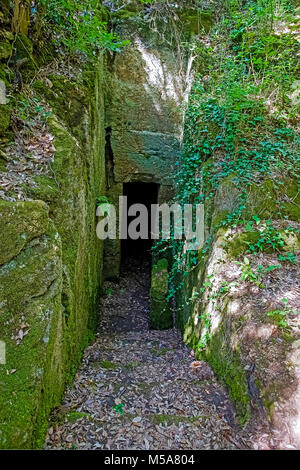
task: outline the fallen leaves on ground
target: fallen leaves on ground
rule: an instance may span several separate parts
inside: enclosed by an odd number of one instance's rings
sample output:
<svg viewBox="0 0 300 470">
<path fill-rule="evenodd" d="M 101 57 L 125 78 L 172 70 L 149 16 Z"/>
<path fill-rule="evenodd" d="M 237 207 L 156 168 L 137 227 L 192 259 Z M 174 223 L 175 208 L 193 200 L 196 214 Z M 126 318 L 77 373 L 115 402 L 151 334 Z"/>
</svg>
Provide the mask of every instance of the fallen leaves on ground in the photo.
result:
<svg viewBox="0 0 300 470">
<path fill-rule="evenodd" d="M 211 369 L 205 362 L 195 361 L 191 367 L 191 352 L 182 342 L 180 333 L 175 329 L 164 331 L 149 331 L 149 275 L 145 275 L 145 266 L 139 266 L 132 261 L 130 268 L 122 274 L 119 285 L 107 283 L 105 288 L 111 293 L 103 298 L 101 308 L 101 323 L 96 341 L 86 349 L 81 366 L 76 375 L 73 386 L 67 390 L 63 407 L 55 412 L 45 445 L 45 449 L 127 449 L 165 450 L 210 449 L 235 449 L 246 448 L 247 444 L 239 434 L 232 405 L 225 391 L 217 382 Z M 70 419 L 75 414 L 76 420 Z"/>
</svg>

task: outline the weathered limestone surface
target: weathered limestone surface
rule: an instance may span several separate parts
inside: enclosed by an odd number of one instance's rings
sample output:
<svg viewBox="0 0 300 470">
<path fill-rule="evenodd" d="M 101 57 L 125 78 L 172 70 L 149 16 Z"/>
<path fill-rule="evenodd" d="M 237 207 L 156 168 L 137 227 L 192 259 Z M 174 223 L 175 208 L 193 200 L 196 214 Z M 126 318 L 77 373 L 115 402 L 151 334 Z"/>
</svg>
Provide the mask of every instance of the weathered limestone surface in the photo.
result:
<svg viewBox="0 0 300 470">
<path fill-rule="evenodd" d="M 169 303 L 167 299 L 169 286 L 168 283 L 168 259 L 159 259 L 152 269 L 150 299 L 150 313 L 151 325 L 153 329 L 168 329 L 173 327 L 173 321 L 172 312 Z"/>
<path fill-rule="evenodd" d="M 45 429 L 45 420 L 51 408 L 58 403 L 64 384 L 63 338 L 62 281 L 62 254 L 61 239 L 48 216 L 49 207 L 41 201 L 10 202 L 2 201 L 0 205 L 1 232 L 4 236 L 1 252 L 0 283 L 1 340 L 6 343 L 6 365 L 0 365 L 0 417 L 1 421 L 0 436 L 0 448 L 23 448 L 32 446 L 33 432 L 40 427 L 41 435 Z"/>
<path fill-rule="evenodd" d="M 151 30 L 148 23 L 137 17 L 140 6 L 132 2 L 131 9 L 120 11 L 115 29 L 122 39 L 130 39 L 130 45 L 121 53 L 116 55 L 109 67 L 109 74 L 108 78 L 109 88 L 106 105 L 106 124 L 110 130 L 111 159 L 112 171 L 107 195 L 113 203 L 118 204 L 118 196 L 123 194 L 122 184 L 128 182 L 154 182 L 160 184 L 159 199 L 160 204 L 171 198 L 176 166 L 181 150 L 181 139 L 183 128 L 183 120 L 185 95 L 189 84 L 186 71 L 187 59 L 178 55 L 175 45 L 170 45 L 158 34 Z M 108 240 L 105 244 L 105 259 L 104 266 L 105 278 L 113 279 L 118 277 L 120 260 L 120 242 Z"/>
<path fill-rule="evenodd" d="M 115 239 L 109 239 L 105 240 L 104 245 L 103 270 L 103 279 L 115 280 L 119 278 L 120 271 L 121 257 L 121 241 L 118 237 Z M 119 227 L 119 220 L 120 216 L 119 211 L 119 198 L 123 193 L 123 183 L 114 183 L 107 191 L 107 196 L 111 204 L 113 204 L 116 209 L 117 223 L 117 227 Z"/>
<path fill-rule="evenodd" d="M 116 24 L 116 30 L 120 37 L 130 40 L 130 45 L 120 54 L 116 55 L 110 66 L 110 74 L 109 78 L 110 88 L 106 114 L 107 124 L 112 129 L 111 138 L 112 149 L 114 157 L 114 177 L 116 182 L 151 181 L 172 186 L 172 179 L 180 150 L 180 139 L 182 134 L 183 118 L 183 110 L 182 106 L 190 77 L 186 74 L 187 58 L 181 56 L 173 45 L 167 43 L 158 32 L 154 32 L 148 23 L 134 13 L 132 18 L 122 20 L 122 13 Z"/>
<path fill-rule="evenodd" d="M 166 184 L 172 184 L 172 175 L 175 169 L 174 165 L 180 150 L 179 138 L 182 124 L 180 105 L 183 99 L 183 95 L 180 71 L 173 51 L 164 47 L 151 47 L 141 32 L 135 28 L 131 31 L 126 28 L 121 34 L 131 39 L 131 45 L 121 54 L 116 57 L 113 66 L 111 79 L 112 85 L 112 101 L 107 116 L 108 122 L 113 131 L 111 140 L 114 159 L 114 174 L 116 182 L 151 181 Z"/>
<path fill-rule="evenodd" d="M 277 220 L 278 212 L 275 201 L 281 197 L 273 182 L 266 180 L 261 187 L 250 186 L 247 205 L 244 210 L 245 219 L 258 212 L 262 218 L 270 218 L 283 235 L 284 244 L 281 248 L 282 253 L 294 253 L 298 260 L 298 264 L 278 263 L 279 252 L 269 247 L 261 254 L 247 254 L 248 243 L 255 243 L 259 238 L 259 228 L 248 231 L 238 228 L 217 228 L 220 221 L 239 205 L 232 180 L 228 178 L 220 185 L 213 203 L 206 206 L 207 235 L 213 235 L 213 240 L 209 253 L 202 257 L 196 269 L 187 277 L 178 276 L 178 281 L 184 281 L 183 295 L 178 295 L 177 325 L 182 329 L 185 341 L 195 349 L 197 356 L 208 360 L 218 377 L 227 387 L 241 422 L 251 427 L 254 420 L 269 423 L 272 429 L 279 432 L 284 445 L 300 446 L 298 401 L 300 390 L 299 348 L 299 261 L 300 249 L 299 238 L 294 234 L 287 235 L 285 228 L 290 224 L 299 229 L 299 216 L 295 213 L 299 198 L 296 181 L 285 181 L 285 188 L 294 200 L 293 206 L 286 197 L 282 204 L 282 209 L 287 216 L 287 221 Z M 266 269 L 276 265 L 280 267 L 266 273 L 260 282 L 241 281 L 242 271 L 245 267 L 246 256 L 254 273 L 261 266 Z"/>
<path fill-rule="evenodd" d="M 6 86 L 4 81 L 2 80 L 0 80 L 0 104 L 3 105 L 1 104 L 6 104 L 6 99 L 7 101 L 6 94 Z"/>
<path fill-rule="evenodd" d="M 7 363 L 0 366 L 0 448 L 34 448 L 42 445 L 50 410 L 59 403 L 66 382 L 72 378 L 84 348 L 88 343 L 98 315 L 98 301 L 102 268 L 102 242 L 96 237 L 96 198 L 105 194 L 104 115 L 102 76 L 102 65 L 98 70 L 88 71 L 79 82 L 62 75 L 48 77 L 53 87 L 39 80 L 33 83 L 36 93 L 52 107 L 52 115 L 49 123 L 49 131 L 54 137 L 55 156 L 48 175 L 35 178 L 36 185 L 24 185 L 25 202 L 1 201 L 0 206 L 1 213 L 0 288 L 0 337 L 6 344 Z"/>
</svg>

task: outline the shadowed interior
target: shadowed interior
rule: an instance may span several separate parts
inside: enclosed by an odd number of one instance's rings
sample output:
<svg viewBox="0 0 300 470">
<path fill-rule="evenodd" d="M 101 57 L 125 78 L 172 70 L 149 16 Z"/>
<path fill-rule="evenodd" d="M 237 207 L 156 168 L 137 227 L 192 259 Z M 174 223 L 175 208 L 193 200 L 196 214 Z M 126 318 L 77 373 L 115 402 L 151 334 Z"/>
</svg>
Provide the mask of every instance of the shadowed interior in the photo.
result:
<svg viewBox="0 0 300 470">
<path fill-rule="evenodd" d="M 147 229 L 148 235 L 147 239 L 142 239 L 132 240 L 129 236 L 126 240 L 122 240 L 122 262 L 124 263 L 129 258 L 143 258 L 147 259 L 151 258 L 151 249 L 153 240 L 151 240 L 151 204 L 157 204 L 158 196 L 158 191 L 159 185 L 155 183 L 125 183 L 124 186 L 123 195 L 127 197 L 127 205 L 128 209 L 134 204 L 143 204 L 148 209 L 148 227 Z M 131 222 L 141 215 L 137 212 L 136 216 L 128 216 L 127 221 L 127 228 L 129 227 Z M 140 227 L 138 226 L 136 231 L 140 232 Z"/>
</svg>

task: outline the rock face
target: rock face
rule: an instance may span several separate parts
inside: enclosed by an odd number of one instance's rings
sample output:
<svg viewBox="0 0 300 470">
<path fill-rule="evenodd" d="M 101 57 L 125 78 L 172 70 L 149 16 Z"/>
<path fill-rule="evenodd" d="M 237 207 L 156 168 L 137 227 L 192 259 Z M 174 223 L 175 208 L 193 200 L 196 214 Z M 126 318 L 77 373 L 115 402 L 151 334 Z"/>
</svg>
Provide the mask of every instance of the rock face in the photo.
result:
<svg viewBox="0 0 300 470">
<path fill-rule="evenodd" d="M 127 16 L 123 21 L 121 11 L 118 19 L 116 29 L 121 38 L 130 39 L 130 44 L 121 54 L 117 54 L 109 67 L 109 79 L 110 90 L 108 94 L 106 106 L 106 123 L 109 134 L 109 148 L 107 152 L 108 168 L 108 197 L 113 204 L 117 203 L 119 195 L 123 194 L 123 183 L 134 182 L 150 182 L 160 184 L 159 203 L 167 202 L 173 195 L 174 176 L 181 149 L 181 140 L 183 129 L 183 105 L 189 87 L 191 78 L 187 72 L 187 57 L 182 57 L 158 34 L 153 32 L 147 22 L 137 16 L 137 12 L 130 12 L 130 21 Z M 106 278 L 117 278 L 119 274 L 120 245 L 118 241 L 105 243 L 105 258 L 104 269 Z"/>
<path fill-rule="evenodd" d="M 132 44 L 124 54 L 120 54 L 115 60 L 113 71 L 113 103 L 109 113 L 112 132 L 111 144 L 115 162 L 114 169 L 115 182 L 149 181 L 172 185 L 172 175 L 179 150 L 180 118 L 178 108 L 182 99 L 182 93 L 174 88 L 178 74 L 171 51 L 152 49 L 145 45 L 142 39 L 135 35 L 132 40 Z"/>
<path fill-rule="evenodd" d="M 41 448 L 50 410 L 59 404 L 66 382 L 72 378 L 97 319 L 99 290 L 103 279 L 117 279 L 120 271 L 121 248 L 119 240 L 99 241 L 96 236 L 96 200 L 104 196 L 117 207 L 125 183 L 143 182 L 159 184 L 158 204 L 166 202 L 173 197 L 176 165 L 180 159 L 184 119 L 183 104 L 187 103 L 191 82 L 191 57 L 185 56 L 175 45 L 171 27 L 165 17 L 161 17 L 162 28 L 154 30 L 146 7 L 139 2 L 128 2 L 127 6 L 111 16 L 116 19 L 115 29 L 122 39 L 130 39 L 130 45 L 120 53 L 110 55 L 94 69 L 73 70 L 68 67 L 37 79 L 32 42 L 25 36 L 2 40 L 0 47 L 0 139 L 1 174 L 11 160 L 8 144 L 14 138 L 9 126 L 16 118 L 10 93 L 4 89 L 10 86 L 6 64 L 12 53 L 12 40 L 18 51 L 17 59 L 26 63 L 22 76 L 28 78 L 39 102 L 49 108 L 47 128 L 55 149 L 53 161 L 49 155 L 48 173 L 36 176 L 33 184 L 23 181 L 21 193 L 11 191 L 0 203 L 1 250 L 0 257 L 0 448 Z M 240 421 L 252 430 L 255 423 L 263 423 L 275 436 L 280 434 L 280 445 L 300 447 L 299 422 L 300 379 L 299 334 L 299 265 L 294 262 L 300 255 L 299 228 L 299 190 L 293 178 L 279 175 L 275 185 L 270 175 L 258 184 L 251 182 L 245 189 L 246 201 L 241 211 L 246 222 L 258 213 L 261 222 L 248 228 L 233 224 L 229 229 L 224 220 L 239 210 L 242 202 L 232 172 L 221 181 L 211 198 L 205 198 L 205 231 L 209 248 L 198 253 L 192 270 L 183 265 L 174 275 L 178 284 L 176 323 L 183 333 L 185 342 L 195 350 L 196 358 L 206 358 L 219 380 L 226 385 Z M 152 273 L 151 298 L 151 319 L 153 328 L 164 329 L 173 327 L 172 313 L 168 301 L 170 252 L 167 259 L 155 259 Z M 171 4 L 187 35 L 175 34 L 178 42 L 188 43 L 191 35 L 210 29 L 211 14 Z M 207 134 L 206 124 L 196 117 L 196 134 Z M 249 246 L 257 245 L 265 233 L 266 246 L 248 254 Z M 205 54 L 199 47 L 198 70 L 205 70 Z M 201 170 L 216 163 L 207 153 Z M 196 177 L 191 183 L 193 197 L 197 196 Z M 203 89 L 208 86 L 210 78 L 203 76 Z M 276 240 L 269 221 L 276 230 Z"/>
<path fill-rule="evenodd" d="M 97 319 L 98 303 L 102 266 L 102 242 L 96 237 L 96 198 L 105 192 L 104 119 L 103 89 L 101 75 L 103 66 L 99 65 L 99 70 L 92 72 L 95 79 L 79 83 L 62 75 L 52 75 L 51 79 L 52 87 L 38 80 L 33 85 L 39 97 L 51 106 L 52 114 L 48 124 L 55 149 L 55 156 L 48 176 L 36 178 L 36 185 L 23 185 L 25 201 L 0 201 L 1 218 L 0 283 L 0 303 L 1 339 L 6 344 L 6 364 L 0 365 L 0 416 L 1 421 L 0 448 L 34 448 L 42 445 L 50 410 L 59 403 L 66 381 L 71 378 L 80 359 L 83 348 L 87 345 Z"/>
<path fill-rule="evenodd" d="M 0 103 L 1 105 L 6 104 L 6 86 L 4 81 L 0 80 Z"/>
<path fill-rule="evenodd" d="M 183 279 L 183 294 L 177 298 L 177 303 L 184 306 L 177 314 L 177 324 L 183 331 L 185 341 L 194 348 L 198 357 L 206 357 L 219 379 L 227 386 L 231 398 L 235 405 L 240 421 L 251 429 L 259 422 L 265 424 L 280 441 L 279 447 L 286 448 L 290 445 L 300 448 L 299 424 L 299 408 L 296 404 L 299 398 L 300 385 L 299 358 L 299 240 L 295 231 L 300 228 L 294 206 L 289 213 L 289 204 L 282 208 L 287 216 L 285 222 L 276 221 L 277 213 L 274 203 L 275 186 L 269 180 L 264 183 L 265 190 L 250 186 L 248 202 L 244 210 L 245 214 L 255 213 L 258 207 L 262 217 L 269 217 L 282 235 L 280 250 L 267 246 L 261 253 L 247 254 L 248 246 L 257 242 L 263 229 L 258 225 L 257 229 L 218 228 L 218 222 L 237 205 L 236 196 L 231 179 L 227 179 L 219 187 L 212 206 L 206 206 L 206 216 L 211 225 L 207 229 L 207 233 L 214 234 L 211 248 L 191 275 Z M 283 257 L 292 252 L 297 259 L 298 263 L 280 263 L 278 258 L 280 252 Z M 294 195 L 294 202 L 299 199 L 296 182 L 290 180 L 286 187 L 288 192 Z M 292 235 L 287 228 L 292 226 L 295 230 Z"/>
<path fill-rule="evenodd" d="M 97 68 L 49 73 L 36 80 L 36 65 L 32 61 L 34 52 L 32 42 L 26 36 L 18 37 L 16 42 L 17 60 L 24 61 L 22 76 L 24 83 L 29 78 L 36 100 L 48 109 L 47 131 L 51 137 L 55 151 L 47 173 L 35 175 L 31 184 L 25 178 L 17 192 L 13 190 L 5 194 L 6 201 L 1 202 L 1 221 L 3 238 L 0 253 L 0 272 L 1 280 L 0 299 L 1 341 L 5 341 L 7 362 L 0 365 L 1 377 L 0 448 L 33 448 L 41 445 L 49 411 L 58 404 L 66 381 L 72 377 L 97 317 L 98 308 L 97 304 L 102 275 L 107 278 L 118 277 L 119 273 L 121 249 L 119 241 L 108 241 L 103 258 L 102 242 L 96 238 L 96 198 L 106 195 L 116 206 L 125 182 L 152 182 L 160 184 L 159 203 L 166 202 L 172 195 L 174 165 L 179 155 L 183 121 L 181 106 L 186 92 L 186 73 L 181 70 L 182 62 L 171 47 L 163 45 L 159 36 L 153 44 L 150 28 L 142 19 L 138 20 L 134 10 L 132 22 L 118 18 L 117 33 L 132 42 L 128 48 Z M 14 105 L 13 101 L 6 102 L 2 86 L 0 133 L 4 171 L 11 158 L 5 144 L 12 139 L 10 110 Z M 1 42 L 0 53 L 0 79 L 10 87 L 4 62 L 11 54 L 11 41 Z M 107 93 L 104 107 L 104 88 Z M 104 77 L 108 86 L 104 87 Z"/>
<path fill-rule="evenodd" d="M 150 313 L 151 325 L 153 329 L 167 329 L 172 328 L 173 324 L 173 320 L 172 313 L 169 303 L 167 299 L 169 287 L 168 282 L 168 259 L 159 259 L 157 264 L 153 265 L 152 269 L 151 288 L 150 295 L 151 299 L 150 306 Z"/>
<path fill-rule="evenodd" d="M 0 448 L 18 448 L 31 447 L 34 433 L 40 426 L 42 433 L 45 429 L 45 419 L 53 406 L 58 402 L 64 387 L 64 323 L 62 301 L 62 252 L 61 239 L 49 218 L 49 209 L 46 204 L 40 201 L 12 203 L 3 200 L 0 204 L 1 224 L 1 233 L 5 235 L 1 252 L 0 284 L 1 326 L 1 337 L 6 347 L 6 364 L 1 365 L 1 389 L 0 400 L 1 417 Z"/>
<path fill-rule="evenodd" d="M 180 68 L 180 64 L 174 51 L 162 44 L 150 44 L 151 31 L 144 25 L 140 30 L 135 22 L 132 26 L 120 23 L 118 31 L 122 37 L 130 38 L 131 44 L 122 54 L 117 55 L 113 63 L 110 77 L 112 88 L 111 101 L 107 114 L 107 122 L 111 129 L 111 143 L 114 160 L 114 182 L 155 182 L 166 185 L 171 185 L 174 172 L 174 166 L 180 150 L 180 137 L 182 129 L 182 117 L 180 109 L 183 99 L 185 83 Z"/>
</svg>

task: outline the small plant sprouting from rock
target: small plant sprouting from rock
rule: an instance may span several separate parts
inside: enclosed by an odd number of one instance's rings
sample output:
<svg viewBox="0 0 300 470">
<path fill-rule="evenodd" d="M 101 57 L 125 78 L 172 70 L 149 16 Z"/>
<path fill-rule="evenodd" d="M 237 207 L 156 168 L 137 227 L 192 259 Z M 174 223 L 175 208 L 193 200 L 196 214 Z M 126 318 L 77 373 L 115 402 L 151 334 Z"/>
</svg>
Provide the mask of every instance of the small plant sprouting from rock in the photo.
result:
<svg viewBox="0 0 300 470">
<path fill-rule="evenodd" d="M 267 312 L 267 316 L 270 317 L 275 320 L 278 326 L 284 328 L 288 328 L 289 326 L 287 320 L 288 315 L 299 315 L 300 313 L 294 309 L 289 306 L 287 298 L 283 298 L 281 302 L 285 304 L 285 309 L 278 309 Z"/>
</svg>

